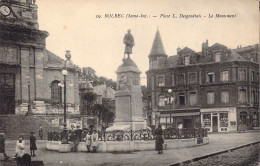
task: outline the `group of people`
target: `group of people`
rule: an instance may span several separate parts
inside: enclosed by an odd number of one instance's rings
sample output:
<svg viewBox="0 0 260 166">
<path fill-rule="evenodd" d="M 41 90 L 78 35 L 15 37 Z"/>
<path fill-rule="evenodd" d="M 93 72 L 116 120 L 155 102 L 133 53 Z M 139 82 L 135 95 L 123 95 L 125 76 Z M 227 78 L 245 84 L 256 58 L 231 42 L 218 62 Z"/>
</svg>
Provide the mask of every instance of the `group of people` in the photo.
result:
<svg viewBox="0 0 260 166">
<path fill-rule="evenodd" d="M 86 135 L 85 139 L 86 145 L 88 152 L 91 152 L 91 147 L 92 149 L 92 153 L 95 153 L 96 152 L 99 145 L 98 132 L 97 134 L 96 130 L 93 130 L 93 132 L 89 131 L 91 132 L 86 131 Z"/>
<path fill-rule="evenodd" d="M 29 165 L 31 161 L 31 157 L 37 156 L 35 154 L 35 150 L 37 150 L 36 139 L 35 133 L 33 132 L 31 132 L 30 141 L 30 155 L 26 153 L 25 152 L 25 143 L 23 139 L 23 136 L 19 136 L 19 138 L 17 142 L 16 141 L 15 154 L 13 158 L 17 161 L 17 166 L 20 166 Z M 5 135 L 4 133 L 0 133 L 0 153 L 3 153 L 4 157 L 4 160 L 8 160 L 10 157 L 6 154 L 5 149 Z"/>
<path fill-rule="evenodd" d="M 97 150 L 99 145 L 98 134 L 96 130 L 95 129 L 93 130 L 86 130 L 84 131 L 86 135 L 84 139 L 83 137 L 83 141 L 85 141 L 88 152 L 90 152 L 95 153 Z M 72 151 L 77 151 L 77 147 L 80 141 L 81 143 L 82 139 L 82 135 L 83 131 L 81 130 L 79 125 L 78 125 L 76 130 L 74 131 L 72 136 L 72 140 L 74 144 L 73 149 L 72 147 Z"/>
</svg>

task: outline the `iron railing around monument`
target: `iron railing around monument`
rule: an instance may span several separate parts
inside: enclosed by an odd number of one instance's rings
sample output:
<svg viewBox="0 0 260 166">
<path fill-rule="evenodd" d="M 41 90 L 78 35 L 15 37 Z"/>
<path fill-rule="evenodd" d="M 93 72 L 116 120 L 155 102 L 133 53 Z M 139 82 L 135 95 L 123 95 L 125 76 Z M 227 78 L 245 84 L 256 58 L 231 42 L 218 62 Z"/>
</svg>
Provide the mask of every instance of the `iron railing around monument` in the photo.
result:
<svg viewBox="0 0 260 166">
<path fill-rule="evenodd" d="M 155 136 L 154 131 L 146 129 L 142 130 L 134 131 L 123 131 L 121 130 L 105 132 L 97 131 L 97 132 L 99 136 L 99 141 L 131 141 L 138 140 L 143 141 L 154 140 Z M 202 128 L 194 129 L 184 129 L 168 128 L 163 130 L 163 135 L 164 139 L 168 140 L 171 139 L 181 139 L 196 138 L 200 138 L 207 137 L 207 129 Z M 50 131 L 52 132 L 48 132 L 48 140 L 51 141 L 61 141 L 62 139 L 62 132 L 54 132 Z M 74 141 L 72 140 L 76 137 L 74 136 L 73 131 L 69 131 L 69 141 Z M 81 135 L 81 137 L 80 141 L 85 141 L 86 133 L 84 130 Z"/>
</svg>

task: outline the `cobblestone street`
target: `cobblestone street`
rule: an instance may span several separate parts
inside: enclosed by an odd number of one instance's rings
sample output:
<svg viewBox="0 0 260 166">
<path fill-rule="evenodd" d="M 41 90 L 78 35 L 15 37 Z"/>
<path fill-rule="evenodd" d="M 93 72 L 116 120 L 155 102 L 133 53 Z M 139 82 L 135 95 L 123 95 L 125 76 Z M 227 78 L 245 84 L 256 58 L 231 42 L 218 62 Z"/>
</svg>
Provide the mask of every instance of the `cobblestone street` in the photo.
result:
<svg viewBox="0 0 260 166">
<path fill-rule="evenodd" d="M 36 152 L 37 156 L 32 160 L 43 160 L 46 166 L 67 166 L 100 165 L 104 166 L 105 165 L 154 165 L 168 165 L 177 163 L 181 162 L 198 157 L 217 152 L 241 145 L 242 145 L 260 140 L 259 132 L 250 132 L 246 133 L 213 134 L 209 134 L 210 143 L 207 145 L 189 148 L 177 149 L 165 150 L 163 154 L 158 155 L 156 151 L 141 151 L 130 153 L 81 153 L 58 153 L 53 151 L 49 151 L 45 150 L 45 141 L 37 141 L 38 149 Z M 6 140 L 7 148 L 7 154 L 11 156 L 14 155 L 15 141 L 10 141 Z M 26 152 L 29 152 L 29 146 L 27 146 Z M 0 161 L 4 158 L 1 156 Z M 230 157 L 237 157 L 234 155 Z"/>
</svg>

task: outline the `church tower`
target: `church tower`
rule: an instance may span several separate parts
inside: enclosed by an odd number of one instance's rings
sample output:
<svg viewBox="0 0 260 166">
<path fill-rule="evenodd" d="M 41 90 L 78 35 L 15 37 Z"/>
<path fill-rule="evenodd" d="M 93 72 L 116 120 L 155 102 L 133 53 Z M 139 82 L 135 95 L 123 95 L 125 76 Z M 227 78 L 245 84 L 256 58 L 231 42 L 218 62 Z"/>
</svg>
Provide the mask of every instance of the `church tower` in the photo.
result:
<svg viewBox="0 0 260 166">
<path fill-rule="evenodd" d="M 162 40 L 160 34 L 159 30 L 157 28 L 157 30 L 153 43 L 152 48 L 149 55 L 149 69 L 155 69 L 164 68 L 166 64 L 167 57 L 168 57 L 166 53 L 165 52 Z"/>
</svg>

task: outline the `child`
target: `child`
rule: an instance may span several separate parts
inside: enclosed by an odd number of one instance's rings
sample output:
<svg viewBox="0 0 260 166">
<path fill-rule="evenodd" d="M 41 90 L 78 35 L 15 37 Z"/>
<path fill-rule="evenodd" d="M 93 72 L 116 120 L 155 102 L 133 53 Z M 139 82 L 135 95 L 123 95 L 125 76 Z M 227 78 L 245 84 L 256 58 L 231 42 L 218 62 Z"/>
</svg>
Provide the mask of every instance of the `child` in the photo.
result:
<svg viewBox="0 0 260 166">
<path fill-rule="evenodd" d="M 35 150 L 37 150 L 36 141 L 35 133 L 33 132 L 31 132 L 30 140 L 30 144 L 31 156 L 37 156 L 35 154 Z"/>
<path fill-rule="evenodd" d="M 24 154 L 25 144 L 24 146 L 23 136 L 19 136 L 19 139 L 16 144 L 16 151 L 15 149 L 16 154 L 13 158 L 17 160 L 17 165 L 21 165 L 22 161 L 22 158 Z"/>
<path fill-rule="evenodd" d="M 86 145 L 88 152 L 90 152 L 91 142 L 92 140 L 92 136 L 90 132 L 88 130 L 87 132 L 85 140 L 86 138 Z"/>
<path fill-rule="evenodd" d="M 92 144 L 91 145 L 93 150 L 92 153 L 95 153 L 98 147 L 99 143 L 98 137 L 98 133 L 96 133 L 96 130 L 93 130 L 92 138 L 92 142 L 91 140 Z"/>
<path fill-rule="evenodd" d="M 4 157 L 4 160 L 8 160 L 9 158 L 10 157 L 6 155 L 8 154 L 5 153 L 5 134 L 4 133 L 0 133 L 0 153 L 3 153 Z"/>
</svg>

